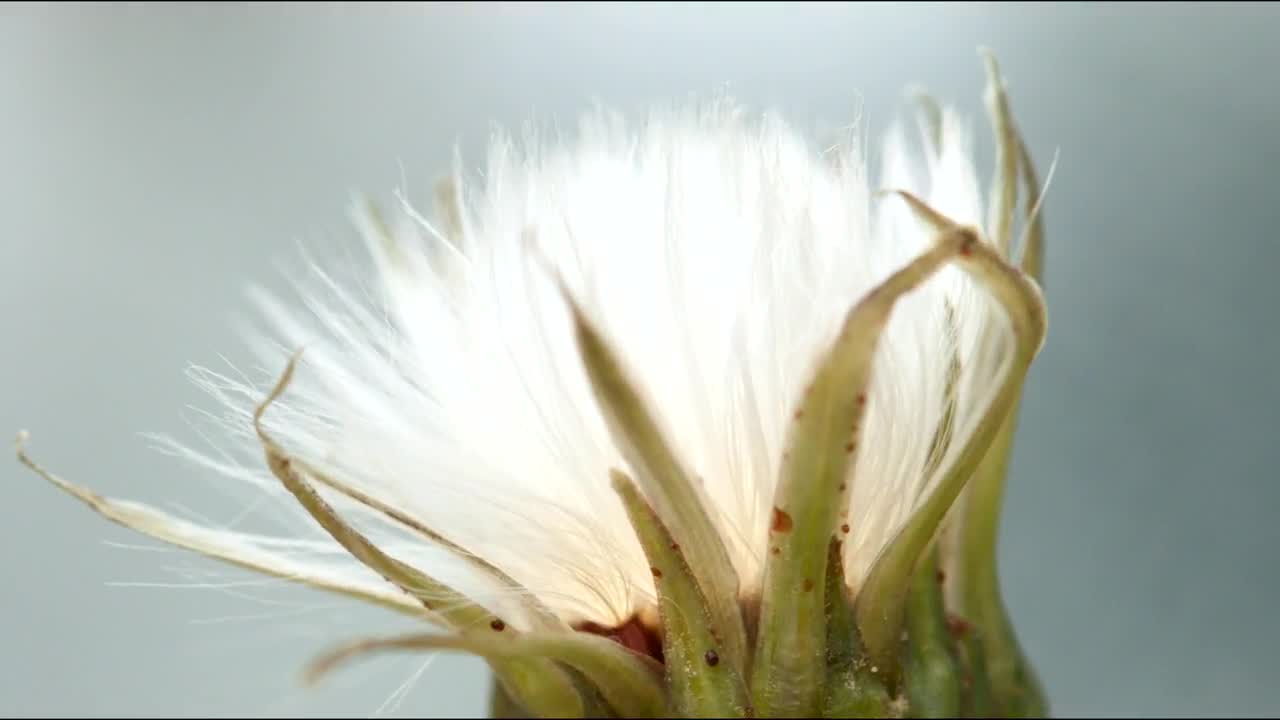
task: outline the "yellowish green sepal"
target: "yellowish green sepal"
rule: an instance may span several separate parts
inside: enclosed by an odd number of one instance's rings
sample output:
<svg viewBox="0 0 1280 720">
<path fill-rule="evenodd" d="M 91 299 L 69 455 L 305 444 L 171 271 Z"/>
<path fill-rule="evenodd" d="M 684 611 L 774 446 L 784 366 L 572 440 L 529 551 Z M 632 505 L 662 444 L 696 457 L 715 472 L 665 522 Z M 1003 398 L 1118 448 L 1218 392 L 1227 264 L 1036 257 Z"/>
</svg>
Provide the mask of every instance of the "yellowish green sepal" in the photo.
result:
<svg viewBox="0 0 1280 720">
<path fill-rule="evenodd" d="M 701 590 L 684 558 L 682 546 L 677 543 L 635 485 L 625 474 L 615 470 L 612 474 L 613 487 L 620 497 L 650 564 L 657 593 L 666 676 L 673 712 L 682 717 L 746 717 L 750 715 L 744 679 L 735 667 L 723 660 L 724 643 L 722 634 L 714 624 Z"/>
<path fill-rule="evenodd" d="M 629 380 L 622 364 L 602 335 L 595 329 L 569 292 L 562 285 L 562 293 L 573 314 L 578 349 L 596 398 L 617 446 L 638 476 L 637 482 L 668 532 L 685 548 L 683 553 L 720 635 L 719 661 L 743 673 L 747 665 L 746 633 L 739 604 L 739 580 L 723 540 L 692 478 L 668 443 L 640 393 Z"/>
<path fill-rule="evenodd" d="M 818 711 L 821 697 L 826 636 L 823 580 L 829 540 L 843 536 L 842 511 L 848 504 L 851 465 L 856 455 L 876 346 L 896 301 L 925 281 L 975 239 L 965 231 L 948 229 L 939 234 L 937 243 L 875 288 L 851 309 L 836 341 L 817 368 L 793 417 L 789 444 L 775 498 L 764 579 L 759 629 L 751 681 L 753 702 L 762 714 L 776 717 L 809 716 Z"/>
</svg>

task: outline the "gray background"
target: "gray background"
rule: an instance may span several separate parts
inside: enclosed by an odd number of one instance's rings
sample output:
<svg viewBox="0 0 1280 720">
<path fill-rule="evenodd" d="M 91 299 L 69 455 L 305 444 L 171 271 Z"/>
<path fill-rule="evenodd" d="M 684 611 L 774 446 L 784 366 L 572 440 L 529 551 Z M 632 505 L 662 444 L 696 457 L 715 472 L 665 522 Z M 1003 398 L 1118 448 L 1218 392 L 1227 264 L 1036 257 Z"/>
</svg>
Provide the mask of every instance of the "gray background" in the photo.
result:
<svg viewBox="0 0 1280 720">
<path fill-rule="evenodd" d="M 109 493 L 178 504 L 224 520 L 235 513 L 212 479 L 152 450 L 138 433 L 165 429 L 189 440 L 183 405 L 204 400 L 182 375 L 186 364 L 248 360 L 234 325 L 248 281 L 284 287 L 272 263 L 294 259 L 295 243 L 354 242 L 343 215 L 352 188 L 385 195 L 406 176 L 412 193 L 445 168 L 455 140 L 473 153 L 491 120 L 510 125 L 537 114 L 570 118 L 595 97 L 625 106 L 728 85 L 746 102 L 781 107 L 815 128 L 843 123 L 860 106 L 875 140 L 896 111 L 904 84 L 922 82 L 983 120 L 978 44 L 993 45 L 1004 63 L 1018 117 L 1043 168 L 1057 147 L 1062 158 L 1048 203 L 1050 340 L 1028 383 L 1001 551 L 1008 602 L 1060 715 L 1262 715 L 1275 713 L 1277 499 L 1277 264 L 1280 10 L 1264 5 L 783 5 L 99 6 L 3 5 L 0 20 L 0 431 L 33 430 L 35 455 L 63 474 Z M 295 672 L 315 650 L 352 635 L 403 627 L 402 621 L 318 593 L 119 586 L 120 582 L 183 583 L 219 567 L 185 555 L 120 548 L 138 538 L 97 518 L 11 463 L 0 468 L 0 711 L 6 714 L 179 715 L 372 715 L 420 667 L 420 659 L 397 657 L 357 665 L 314 691 L 299 688 Z M 487 683 L 474 660 L 443 656 L 418 678 L 394 715 L 476 715 Z"/>
</svg>

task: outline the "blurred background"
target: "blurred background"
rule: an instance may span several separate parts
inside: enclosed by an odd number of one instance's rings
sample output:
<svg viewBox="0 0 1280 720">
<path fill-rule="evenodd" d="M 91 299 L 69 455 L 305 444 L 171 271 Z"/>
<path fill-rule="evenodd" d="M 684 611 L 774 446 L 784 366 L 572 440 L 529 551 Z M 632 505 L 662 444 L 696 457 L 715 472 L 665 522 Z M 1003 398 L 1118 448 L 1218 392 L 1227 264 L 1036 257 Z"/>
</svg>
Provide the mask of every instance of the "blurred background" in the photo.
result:
<svg viewBox="0 0 1280 720">
<path fill-rule="evenodd" d="M 990 168 L 979 44 L 999 52 L 1017 116 L 1043 172 L 1056 149 L 1062 154 L 1047 203 L 1050 336 L 1025 392 L 1000 554 L 1010 612 L 1059 716 L 1268 716 L 1278 712 L 1277 671 L 1278 417 L 1280 214 L 1274 170 L 1280 165 L 1280 7 L 1266 4 L 366 4 L 15 4 L 0 10 L 0 431 L 32 430 L 34 455 L 57 472 L 102 491 L 227 520 L 236 510 L 211 476 L 155 451 L 140 433 L 160 430 L 194 442 L 187 405 L 210 406 L 183 374 L 187 365 L 249 360 L 236 323 L 250 310 L 245 285 L 287 286 L 276 265 L 297 259 L 297 247 L 355 247 L 344 212 L 352 189 L 386 197 L 402 183 L 421 200 L 459 144 L 474 165 L 491 122 L 512 126 L 534 117 L 570 120 L 596 99 L 622 108 L 726 87 L 752 106 L 780 108 L 815 133 L 861 117 L 873 147 L 902 106 L 903 87 L 921 83 L 973 115 L 984 171 Z M 11 462 L 0 463 L 0 708 L 5 715 L 218 716 L 474 716 L 483 712 L 488 682 L 480 662 L 455 656 L 382 658 L 353 666 L 314 690 L 300 687 L 297 671 L 318 650 L 355 635 L 405 627 L 385 613 L 315 592 L 270 590 L 189 554 L 170 552 L 98 518 Z M 205 577 L 239 577 L 243 585 L 195 588 Z"/>
</svg>

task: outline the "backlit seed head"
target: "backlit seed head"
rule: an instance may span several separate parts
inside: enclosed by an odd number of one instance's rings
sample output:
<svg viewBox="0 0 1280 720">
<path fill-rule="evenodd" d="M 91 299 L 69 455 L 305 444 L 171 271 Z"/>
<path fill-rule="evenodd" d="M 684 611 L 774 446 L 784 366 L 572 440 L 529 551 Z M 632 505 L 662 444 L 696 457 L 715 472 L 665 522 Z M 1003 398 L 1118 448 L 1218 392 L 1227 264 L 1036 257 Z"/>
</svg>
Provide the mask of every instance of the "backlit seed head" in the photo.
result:
<svg viewBox="0 0 1280 720">
<path fill-rule="evenodd" d="M 484 657 L 496 677 L 494 712 L 546 717 L 1036 716 L 1046 712 L 1042 691 L 1004 613 L 993 569 L 996 521 L 1019 390 L 1045 339 L 1042 191 L 993 56 L 984 53 L 997 158 L 985 208 L 959 114 L 920 96 L 924 151 L 913 155 L 901 130 L 886 139 L 880 192 L 872 192 L 857 141 L 839 146 L 831 163 L 778 116 L 753 117 L 727 99 L 654 112 L 636 128 L 602 112 L 589 116 L 578 139 L 538 148 L 496 136 L 483 178 L 457 176 L 437 186 L 431 219 L 405 203 L 393 221 L 362 200 L 353 213 L 373 263 L 362 276 L 337 278 L 346 265 L 318 266 L 300 304 L 265 301 L 278 333 L 263 347 L 285 372 L 268 387 L 200 370 L 196 379 L 227 407 L 226 440 L 258 453 L 255 467 L 230 471 L 269 499 L 293 501 L 310 516 L 325 538 L 266 537 L 187 522 L 140 504 L 106 498 L 47 472 L 17 446 L 22 463 L 108 519 L 177 546 L 266 574 L 386 606 L 433 625 L 436 632 L 356 641 L 321 656 L 307 673 L 311 680 L 356 657 L 384 651 L 460 651 Z M 217 457 L 174 444 L 188 458 L 224 469 Z M 274 352 L 306 343 L 306 357 Z"/>
</svg>

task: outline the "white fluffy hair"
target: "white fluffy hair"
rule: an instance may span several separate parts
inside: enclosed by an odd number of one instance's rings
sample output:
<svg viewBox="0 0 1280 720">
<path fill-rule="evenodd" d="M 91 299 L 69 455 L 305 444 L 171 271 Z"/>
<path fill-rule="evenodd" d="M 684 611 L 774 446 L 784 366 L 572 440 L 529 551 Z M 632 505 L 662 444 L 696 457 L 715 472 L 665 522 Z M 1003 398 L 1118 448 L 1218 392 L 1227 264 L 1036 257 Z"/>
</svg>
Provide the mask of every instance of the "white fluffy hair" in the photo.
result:
<svg viewBox="0 0 1280 720">
<path fill-rule="evenodd" d="M 299 346 L 306 350 L 294 384 L 267 416 L 267 427 L 289 452 L 428 526 L 509 575 L 566 621 L 614 625 L 654 602 L 649 567 L 608 479 L 609 467 L 626 467 L 596 406 L 574 341 L 572 321 L 545 261 L 559 273 L 622 358 L 679 456 L 697 477 L 747 592 L 759 589 L 771 507 L 788 421 L 812 369 L 853 303 L 932 242 L 899 200 L 876 198 L 857 141 L 821 153 L 780 117 L 750 113 L 730 99 L 654 109 L 639 125 L 602 110 L 587 114 L 573 139 L 492 139 L 486 170 L 475 180 L 457 171 L 430 220 L 405 203 L 388 223 L 367 208 L 355 214 L 372 261 L 366 274 L 334 261 L 309 262 L 299 285 L 301 304 L 257 295 L 274 328 L 259 345 L 266 366 L 278 372 Z M 975 420 L 996 359 L 979 339 L 1001 323 L 992 303 L 958 270 L 947 268 L 898 303 L 877 352 L 862 448 L 853 463 L 845 561 L 850 585 L 857 589 L 878 554 L 925 495 L 931 439 L 942 417 L 949 366 L 960 360 L 959 428 Z M 936 137 L 927 133 L 917 154 L 900 129 L 888 134 L 878 188 L 909 189 L 957 221 L 982 227 L 981 191 L 970 157 L 968 127 L 948 109 Z M 263 536 L 204 529 L 208 542 L 250 551 L 264 564 L 392 603 L 402 593 L 343 552 L 308 519 L 306 535 Z M 292 506 L 293 500 L 263 465 L 249 417 L 266 387 L 203 369 L 194 375 L 216 398 L 224 431 L 216 453 L 187 455 Z M 328 499 L 384 548 L 520 625 L 527 623 L 506 589 L 428 541 L 407 536 L 387 518 L 329 492 Z"/>
</svg>

